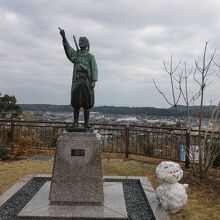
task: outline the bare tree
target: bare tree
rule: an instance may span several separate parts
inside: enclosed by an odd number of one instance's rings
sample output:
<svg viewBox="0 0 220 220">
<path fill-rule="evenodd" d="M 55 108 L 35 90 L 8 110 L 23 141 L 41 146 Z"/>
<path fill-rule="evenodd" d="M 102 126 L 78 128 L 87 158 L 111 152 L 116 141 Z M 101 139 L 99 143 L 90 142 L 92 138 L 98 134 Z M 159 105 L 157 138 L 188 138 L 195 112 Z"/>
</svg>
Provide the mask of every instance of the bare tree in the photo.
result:
<svg viewBox="0 0 220 220">
<path fill-rule="evenodd" d="M 168 69 L 166 64 L 163 60 L 165 70 L 169 75 L 170 79 L 172 96 L 170 101 L 163 91 L 162 92 L 154 81 L 154 84 L 159 93 L 163 96 L 167 103 L 175 108 L 177 119 L 179 120 L 180 128 L 182 128 L 180 118 L 180 114 L 178 109 L 178 105 L 181 95 L 187 107 L 187 126 L 190 132 L 191 125 L 190 120 L 190 114 L 189 107 L 195 100 L 199 99 L 198 123 L 198 136 L 199 158 L 199 163 L 197 164 L 195 160 L 195 155 L 188 149 L 186 150 L 187 156 L 191 161 L 191 167 L 193 171 L 194 175 L 198 176 L 202 179 L 207 178 L 210 173 L 211 167 L 216 156 L 216 152 L 212 146 L 213 140 L 214 135 L 208 135 L 210 132 L 210 125 L 205 132 L 206 135 L 204 136 L 203 124 L 202 124 L 204 104 L 204 97 L 206 89 L 211 83 L 210 81 L 210 76 L 215 73 L 212 70 L 212 65 L 214 64 L 215 52 L 207 59 L 207 50 L 208 42 L 206 42 L 205 47 L 203 52 L 203 56 L 201 60 L 196 60 L 195 65 L 194 72 L 192 67 L 190 71 L 187 71 L 186 61 L 184 64 L 184 67 L 181 73 L 178 73 L 177 70 L 180 64 L 180 62 L 173 68 L 172 58 Z M 193 94 L 189 94 L 188 89 L 188 80 L 193 71 L 193 78 L 198 87 L 198 91 Z M 214 115 L 218 115 L 220 106 L 219 105 L 216 111 L 216 108 L 210 120 L 213 121 L 214 119 Z M 176 83 L 177 85 L 177 90 L 174 89 Z M 215 120 L 217 120 L 219 116 L 215 116 Z M 181 133 L 181 140 L 182 138 L 182 131 Z M 218 66 L 220 70 L 220 65 L 218 65 Z M 213 149 L 210 151 L 208 150 Z"/>
<path fill-rule="evenodd" d="M 181 126 L 180 114 L 179 113 L 178 109 L 178 105 L 181 95 L 181 91 L 179 90 L 177 95 L 176 92 L 175 87 L 179 88 L 182 81 L 182 77 L 183 76 L 179 75 L 179 79 L 178 80 L 175 76 L 175 72 L 176 73 L 179 66 L 181 62 L 181 60 L 179 60 L 178 64 L 174 66 L 173 65 L 172 53 L 171 56 L 169 67 L 166 63 L 164 59 L 163 61 L 164 67 L 166 73 L 169 75 L 171 87 L 171 91 L 172 97 L 171 99 L 167 98 L 167 97 L 163 91 L 159 88 L 154 80 L 153 81 L 154 84 L 157 90 L 163 97 L 166 101 L 171 107 L 174 107 L 179 124 Z M 176 86 L 175 84 L 177 83 L 178 85 Z"/>
<path fill-rule="evenodd" d="M 206 42 L 203 54 L 203 57 L 200 63 L 199 59 L 195 61 L 195 64 L 196 68 L 194 74 L 194 79 L 196 83 L 197 83 L 199 87 L 200 97 L 200 101 L 198 119 L 198 135 L 199 155 L 199 175 L 200 179 L 207 178 L 205 170 L 206 170 L 204 163 L 204 155 L 205 147 L 203 143 L 202 142 L 202 130 L 203 126 L 202 121 L 203 117 L 204 99 L 205 90 L 211 83 L 210 81 L 209 83 L 209 78 L 213 73 L 211 67 L 214 62 L 215 52 L 211 55 L 209 59 L 207 61 L 207 54 L 206 56 L 207 50 L 208 42 Z M 200 65 L 201 62 L 201 67 Z"/>
<path fill-rule="evenodd" d="M 194 94 L 189 94 L 188 82 L 189 78 L 191 75 L 193 71 L 193 67 L 191 67 L 190 71 L 187 71 L 187 64 L 185 60 L 184 65 L 184 70 L 183 68 L 182 73 L 183 83 L 180 83 L 179 86 L 180 86 L 179 89 L 183 98 L 184 103 L 185 101 L 187 112 L 187 127 L 190 127 L 191 123 L 190 118 L 190 105 L 191 105 L 198 99 L 200 95 L 200 91 L 199 91 Z"/>
<path fill-rule="evenodd" d="M 219 117 L 220 111 L 220 102 L 219 100 L 218 106 L 215 108 L 209 121 L 208 127 L 206 130 L 204 139 L 202 143 L 204 149 L 204 176 L 207 177 L 211 174 L 217 170 L 215 169 L 211 169 L 216 158 L 220 152 L 220 148 L 218 140 L 220 137 L 220 132 L 219 134 L 220 129 L 217 123 Z"/>
</svg>

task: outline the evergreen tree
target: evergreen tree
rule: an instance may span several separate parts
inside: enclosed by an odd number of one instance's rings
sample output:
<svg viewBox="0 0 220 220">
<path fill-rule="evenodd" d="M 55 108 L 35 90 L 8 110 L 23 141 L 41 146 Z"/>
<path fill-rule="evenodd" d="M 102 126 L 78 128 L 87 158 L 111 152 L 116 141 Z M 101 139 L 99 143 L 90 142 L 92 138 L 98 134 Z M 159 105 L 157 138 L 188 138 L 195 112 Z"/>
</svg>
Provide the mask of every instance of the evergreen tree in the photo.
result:
<svg viewBox="0 0 220 220">
<path fill-rule="evenodd" d="M 21 113 L 21 111 L 20 107 L 17 103 L 15 96 L 11 96 L 6 94 L 3 96 L 2 97 L 0 92 L 0 118 L 14 118 L 18 117 Z"/>
</svg>

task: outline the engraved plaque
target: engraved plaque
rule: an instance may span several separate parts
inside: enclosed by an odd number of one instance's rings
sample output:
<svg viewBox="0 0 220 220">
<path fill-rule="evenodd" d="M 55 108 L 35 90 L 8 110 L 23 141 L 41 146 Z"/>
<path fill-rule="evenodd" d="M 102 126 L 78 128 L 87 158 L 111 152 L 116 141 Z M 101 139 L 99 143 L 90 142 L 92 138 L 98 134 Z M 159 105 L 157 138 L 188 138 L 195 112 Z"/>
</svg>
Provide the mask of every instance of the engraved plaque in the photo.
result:
<svg viewBox="0 0 220 220">
<path fill-rule="evenodd" d="M 71 149 L 71 156 L 85 156 L 85 149 Z"/>
</svg>

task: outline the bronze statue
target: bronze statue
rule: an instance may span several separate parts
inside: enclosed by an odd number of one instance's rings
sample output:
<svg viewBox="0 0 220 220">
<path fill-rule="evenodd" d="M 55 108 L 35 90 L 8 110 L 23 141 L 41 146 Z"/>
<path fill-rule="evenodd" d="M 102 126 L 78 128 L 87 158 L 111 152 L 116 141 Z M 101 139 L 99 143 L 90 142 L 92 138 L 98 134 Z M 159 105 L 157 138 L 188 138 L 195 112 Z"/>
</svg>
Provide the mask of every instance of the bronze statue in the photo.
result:
<svg viewBox="0 0 220 220">
<path fill-rule="evenodd" d="M 96 63 L 95 58 L 89 51 L 90 47 L 88 39 L 85 37 L 79 37 L 79 45 L 80 49 L 79 49 L 74 36 L 73 36 L 76 46 L 77 50 L 75 50 L 71 47 L 66 38 L 64 29 L 59 28 L 61 36 L 62 36 L 64 49 L 67 57 L 74 65 L 73 72 L 72 82 L 71 95 L 71 105 L 74 109 L 74 127 L 78 127 L 78 121 L 80 109 L 82 107 L 84 111 L 84 117 L 85 127 L 90 128 L 89 121 L 90 110 L 94 105 L 94 91 L 95 83 L 98 78 L 98 71 Z"/>
</svg>

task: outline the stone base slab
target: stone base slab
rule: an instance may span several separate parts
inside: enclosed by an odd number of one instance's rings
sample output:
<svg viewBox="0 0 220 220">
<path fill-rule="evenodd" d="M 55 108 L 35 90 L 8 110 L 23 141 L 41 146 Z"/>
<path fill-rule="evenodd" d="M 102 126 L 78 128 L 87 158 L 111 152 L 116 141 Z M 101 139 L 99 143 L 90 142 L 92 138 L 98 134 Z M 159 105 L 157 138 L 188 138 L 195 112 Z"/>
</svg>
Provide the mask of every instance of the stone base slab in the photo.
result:
<svg viewBox="0 0 220 220">
<path fill-rule="evenodd" d="M 39 219 L 37 220 L 54 219 L 114 219 L 127 219 L 127 214 L 122 183 L 118 182 L 103 182 L 104 190 L 104 204 L 100 206 L 74 205 L 51 205 L 49 200 L 50 180 L 44 184 L 44 185 L 32 199 L 23 209 L 18 215 L 18 219 L 28 220 Z"/>
</svg>

